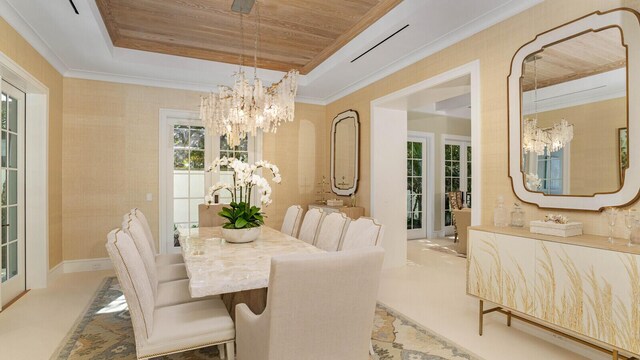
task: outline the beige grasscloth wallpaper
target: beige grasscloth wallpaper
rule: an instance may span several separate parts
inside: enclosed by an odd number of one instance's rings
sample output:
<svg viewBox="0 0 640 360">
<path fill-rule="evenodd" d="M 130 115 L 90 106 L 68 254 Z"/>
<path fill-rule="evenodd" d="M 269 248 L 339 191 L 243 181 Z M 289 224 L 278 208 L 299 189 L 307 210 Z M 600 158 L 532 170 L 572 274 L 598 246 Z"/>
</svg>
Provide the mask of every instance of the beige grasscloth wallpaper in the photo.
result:
<svg viewBox="0 0 640 360">
<path fill-rule="evenodd" d="M 63 169 L 63 231 L 65 260 L 107 257 L 104 245 L 107 232 L 121 224 L 122 215 L 133 207 L 140 207 L 147 215 L 157 239 L 158 234 L 159 162 L 158 154 L 159 108 L 198 111 L 200 93 L 190 91 L 64 78 Z M 279 226 L 287 207 L 293 204 L 306 205 L 314 200 L 314 187 L 319 178 L 325 159 L 324 152 L 325 114 L 323 106 L 296 104 L 296 120 L 292 123 L 283 124 L 276 135 L 265 134 L 263 144 L 263 158 L 277 164 L 281 170 L 283 181 L 280 185 L 273 185 L 273 204 L 266 208 L 268 225 Z M 146 192 L 154 194 L 152 203 L 145 201 Z"/>
<path fill-rule="evenodd" d="M 574 137 L 570 145 L 570 194 L 587 194 L 615 192 L 621 188 L 618 149 L 618 128 L 627 128 L 627 109 L 625 97 L 544 112 L 538 114 L 538 123 L 540 127 L 550 127 L 561 119 L 565 119 L 574 125 Z"/>
<path fill-rule="evenodd" d="M 23 38 L 0 16 L 0 51 L 7 56 L 49 88 L 49 117 L 48 186 L 49 190 L 48 201 L 49 233 L 49 267 L 52 268 L 57 265 L 63 260 L 62 227 L 62 122 L 63 118 L 62 111 L 63 76 L 53 67 Z"/>
<path fill-rule="evenodd" d="M 547 0 L 536 6 L 401 70 L 328 105 L 326 111 L 328 124 L 336 114 L 348 109 L 359 111 L 361 126 L 361 179 L 357 199 L 369 212 L 370 198 L 370 102 L 376 99 L 452 69 L 479 59 L 481 70 L 481 91 L 482 201 L 482 224 L 491 224 L 493 209 L 497 195 L 503 195 L 509 207 L 516 201 L 508 176 L 507 149 L 507 81 L 512 57 L 519 47 L 535 38 L 538 34 L 597 10 L 605 10 L 626 6 L 640 11 L 640 0 L 617 1 L 605 0 Z M 584 232 L 605 235 L 607 228 L 602 214 L 593 212 L 560 211 L 573 219 L 584 222 Z M 538 210 L 535 206 L 525 205 L 527 220 L 541 218 L 548 210 Z M 620 221 L 616 230 L 617 236 L 623 236 L 625 232 L 624 225 Z"/>
</svg>

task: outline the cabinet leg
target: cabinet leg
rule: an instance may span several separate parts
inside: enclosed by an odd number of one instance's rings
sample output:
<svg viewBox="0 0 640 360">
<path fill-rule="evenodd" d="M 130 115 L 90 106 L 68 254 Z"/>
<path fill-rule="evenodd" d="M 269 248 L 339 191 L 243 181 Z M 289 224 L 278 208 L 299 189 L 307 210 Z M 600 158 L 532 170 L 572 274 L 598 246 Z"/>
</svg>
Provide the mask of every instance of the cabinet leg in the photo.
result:
<svg viewBox="0 0 640 360">
<path fill-rule="evenodd" d="M 613 360 L 617 360 L 619 359 L 618 352 L 617 350 L 613 350 L 612 353 L 612 358 Z"/>
<path fill-rule="evenodd" d="M 483 320 L 484 312 L 483 314 L 484 308 L 483 310 L 484 304 L 483 300 L 479 300 L 479 336 L 482 336 L 483 334 Z"/>
<path fill-rule="evenodd" d="M 510 327 L 511 327 L 512 318 L 512 314 L 511 311 L 508 311 L 507 316 L 507 326 Z"/>
</svg>

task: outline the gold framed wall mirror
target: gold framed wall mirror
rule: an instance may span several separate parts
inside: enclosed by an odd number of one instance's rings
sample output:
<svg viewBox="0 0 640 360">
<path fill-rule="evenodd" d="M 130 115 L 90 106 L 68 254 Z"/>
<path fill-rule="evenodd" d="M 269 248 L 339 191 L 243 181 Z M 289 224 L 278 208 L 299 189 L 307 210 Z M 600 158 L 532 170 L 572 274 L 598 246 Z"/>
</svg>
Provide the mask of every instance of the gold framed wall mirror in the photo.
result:
<svg viewBox="0 0 640 360">
<path fill-rule="evenodd" d="M 607 206 L 621 206 L 634 201 L 640 192 L 640 149 L 633 140 L 633 135 L 640 133 L 640 85 L 636 80 L 640 75 L 640 15 L 632 9 L 616 9 L 606 12 L 596 12 L 541 34 L 518 50 L 514 56 L 508 81 L 509 123 L 509 173 L 515 194 L 524 202 L 535 204 L 542 208 L 572 209 L 597 211 Z"/>
<path fill-rule="evenodd" d="M 333 120 L 331 130 L 331 183 L 332 191 L 338 195 L 347 196 L 354 194 L 357 190 L 359 174 L 359 120 L 358 113 L 354 110 L 348 110 L 337 115 Z"/>
</svg>

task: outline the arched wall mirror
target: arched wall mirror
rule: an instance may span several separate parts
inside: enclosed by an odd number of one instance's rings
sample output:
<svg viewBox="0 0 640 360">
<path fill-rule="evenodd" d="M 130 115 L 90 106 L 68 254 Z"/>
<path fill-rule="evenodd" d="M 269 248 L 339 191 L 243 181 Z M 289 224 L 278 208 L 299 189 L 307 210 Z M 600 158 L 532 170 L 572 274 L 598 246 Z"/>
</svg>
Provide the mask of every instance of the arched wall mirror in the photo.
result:
<svg viewBox="0 0 640 360">
<path fill-rule="evenodd" d="M 353 110 L 348 110 L 337 115 L 333 120 L 331 130 L 331 183 L 332 191 L 338 195 L 347 196 L 354 194 L 357 190 L 359 173 L 359 120 L 358 113 Z"/>
<path fill-rule="evenodd" d="M 621 206 L 634 201 L 640 192 L 640 148 L 632 136 L 640 134 L 640 75 L 640 15 L 632 9 L 617 9 L 612 11 L 594 13 L 539 35 L 532 41 L 522 46 L 514 56 L 508 81 L 509 111 L 509 173 L 515 193 L 522 201 L 535 204 L 543 208 L 599 210 L 607 206 Z"/>
</svg>

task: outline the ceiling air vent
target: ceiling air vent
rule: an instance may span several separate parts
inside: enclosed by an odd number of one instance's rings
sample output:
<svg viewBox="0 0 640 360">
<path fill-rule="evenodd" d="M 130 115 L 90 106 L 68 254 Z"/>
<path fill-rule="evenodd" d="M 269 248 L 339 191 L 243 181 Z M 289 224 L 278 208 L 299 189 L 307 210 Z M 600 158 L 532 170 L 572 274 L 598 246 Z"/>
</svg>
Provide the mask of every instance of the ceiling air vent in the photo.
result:
<svg viewBox="0 0 640 360">
<path fill-rule="evenodd" d="M 75 13 L 75 14 L 79 15 L 79 13 L 76 6 L 75 5 L 73 1 L 74 0 L 69 0 L 70 3 Z"/>
<path fill-rule="evenodd" d="M 353 63 L 354 62 L 368 53 L 385 42 L 410 26 L 407 24 L 401 28 L 393 33 L 364 52 L 349 62 Z"/>
</svg>

